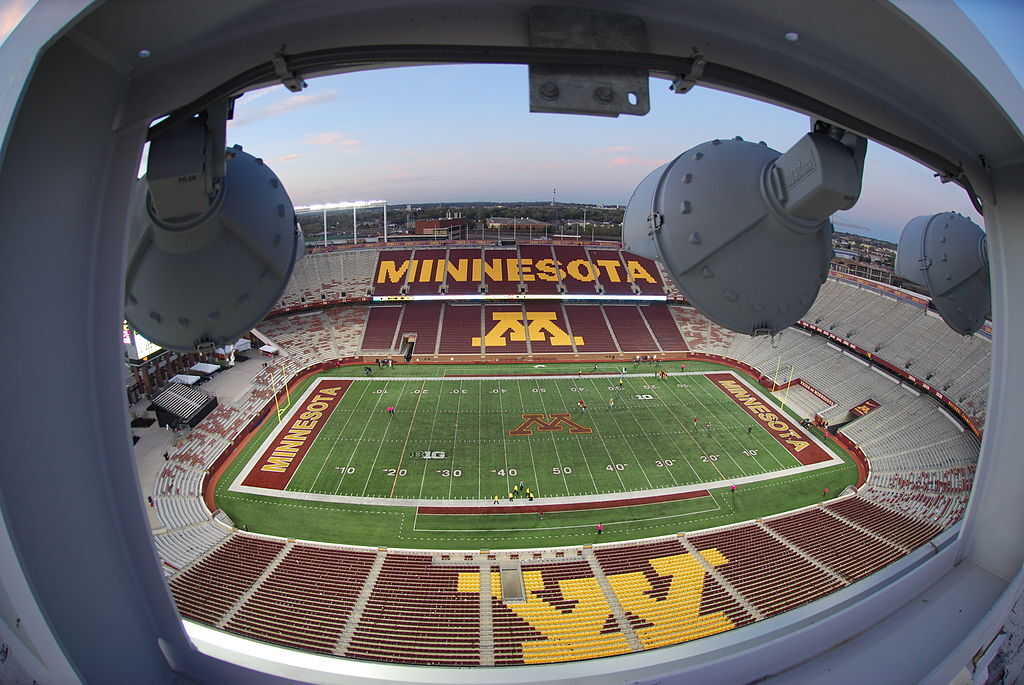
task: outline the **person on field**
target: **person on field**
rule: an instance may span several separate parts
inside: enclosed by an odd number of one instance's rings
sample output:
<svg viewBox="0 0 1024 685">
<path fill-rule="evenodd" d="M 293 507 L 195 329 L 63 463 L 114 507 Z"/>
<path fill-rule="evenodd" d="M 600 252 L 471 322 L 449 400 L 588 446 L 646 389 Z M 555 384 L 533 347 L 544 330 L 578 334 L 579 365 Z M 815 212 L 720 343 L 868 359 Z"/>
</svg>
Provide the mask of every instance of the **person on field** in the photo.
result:
<svg viewBox="0 0 1024 685">
<path fill-rule="evenodd" d="M 598 525 L 597 523 L 597 533 L 600 534 L 598 535 L 603 534 L 603 524 L 599 523 Z"/>
<path fill-rule="evenodd" d="M 609 401 L 609 410 L 613 410 L 615 402 L 614 403 L 614 398 L 610 398 Z"/>
<path fill-rule="evenodd" d="M 386 409 L 387 413 L 391 416 L 395 415 L 395 407 L 393 406 L 388 406 Z"/>
<path fill-rule="evenodd" d="M 494 495 L 493 498 L 493 503 L 495 504 L 499 504 L 499 499 L 497 495 Z"/>
</svg>

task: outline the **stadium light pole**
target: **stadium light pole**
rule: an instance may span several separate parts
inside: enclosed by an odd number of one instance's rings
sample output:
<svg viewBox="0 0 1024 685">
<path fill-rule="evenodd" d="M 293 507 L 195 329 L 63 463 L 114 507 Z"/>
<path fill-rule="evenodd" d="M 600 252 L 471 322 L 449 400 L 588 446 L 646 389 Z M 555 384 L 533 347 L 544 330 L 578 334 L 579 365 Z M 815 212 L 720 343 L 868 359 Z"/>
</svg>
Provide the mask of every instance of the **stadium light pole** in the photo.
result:
<svg viewBox="0 0 1024 685">
<path fill-rule="evenodd" d="M 387 220 L 386 199 L 383 204 L 383 215 L 384 237 L 384 242 L 387 243 Z"/>
<path fill-rule="evenodd" d="M 325 203 L 323 210 L 323 222 L 324 240 L 324 244 L 325 250 L 328 246 L 327 231 L 327 207 Z"/>
<path fill-rule="evenodd" d="M 357 209 L 354 203 L 352 207 L 353 217 L 353 244 L 357 244 Z"/>
</svg>

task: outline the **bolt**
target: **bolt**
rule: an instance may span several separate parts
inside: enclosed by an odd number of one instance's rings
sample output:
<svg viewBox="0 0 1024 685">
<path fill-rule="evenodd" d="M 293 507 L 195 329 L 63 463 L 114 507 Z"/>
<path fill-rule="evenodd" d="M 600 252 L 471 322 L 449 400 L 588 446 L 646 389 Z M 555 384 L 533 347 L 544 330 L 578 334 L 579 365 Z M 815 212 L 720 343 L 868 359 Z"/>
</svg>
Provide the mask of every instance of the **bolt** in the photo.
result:
<svg viewBox="0 0 1024 685">
<path fill-rule="evenodd" d="M 612 102 L 614 94 L 612 89 L 607 86 L 599 86 L 594 92 L 594 98 L 599 102 L 606 104 Z"/>
<path fill-rule="evenodd" d="M 553 82 L 549 81 L 544 83 L 540 86 L 539 93 L 542 98 L 549 101 L 557 99 L 559 95 L 559 87 Z"/>
</svg>

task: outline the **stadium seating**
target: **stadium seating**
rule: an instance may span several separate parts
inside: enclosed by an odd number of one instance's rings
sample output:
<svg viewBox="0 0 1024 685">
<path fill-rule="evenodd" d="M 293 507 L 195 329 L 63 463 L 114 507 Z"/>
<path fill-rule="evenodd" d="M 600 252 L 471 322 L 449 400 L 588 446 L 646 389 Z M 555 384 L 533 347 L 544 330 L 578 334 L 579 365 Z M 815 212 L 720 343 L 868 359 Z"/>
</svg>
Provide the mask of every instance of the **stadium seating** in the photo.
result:
<svg viewBox="0 0 1024 685">
<path fill-rule="evenodd" d="M 579 350 L 586 352 L 621 352 L 615 343 L 608 328 L 607 322 L 599 305 L 573 305 L 565 304 L 564 308 L 573 335 L 584 338 L 584 344 Z"/>
<path fill-rule="evenodd" d="M 660 349 L 666 352 L 684 352 L 687 348 L 686 343 L 668 307 L 662 303 L 652 303 L 637 306 L 648 327 L 652 333 Z"/>
<path fill-rule="evenodd" d="M 439 354 L 481 354 L 481 344 L 473 344 L 473 338 L 482 339 L 483 309 L 477 304 L 460 305 L 447 302 L 444 306 L 442 315 L 443 319 L 443 327 L 438 349 Z"/>
<path fill-rule="evenodd" d="M 602 309 L 617 342 L 618 348 L 624 353 L 647 352 L 655 352 L 660 351 L 651 333 L 650 329 L 635 305 L 602 305 Z"/>
<path fill-rule="evenodd" d="M 771 340 L 732 334 L 685 306 L 528 302 L 512 305 L 437 303 L 331 307 L 272 317 L 257 328 L 284 351 L 244 395 L 210 413 L 194 430 L 182 434 L 158 476 L 153 495 L 156 515 L 163 524 L 153 535 L 182 616 L 259 640 L 338 656 L 425 665 L 472 666 L 508 665 L 593 658 L 675 644 L 771 617 L 858 581 L 913 550 L 961 519 L 972 484 L 980 441 L 928 396 L 821 337 L 792 329 Z M 272 402 L 281 377 L 289 378 L 313 364 L 360 352 L 394 350 L 402 333 L 417 332 L 417 354 L 449 355 L 482 353 L 472 338 L 483 338 L 493 325 L 493 313 L 516 313 L 525 327 L 530 314 L 555 312 L 554 325 L 586 343 L 563 348 L 548 339 L 486 347 L 489 354 L 630 353 L 691 349 L 734 357 L 780 382 L 800 377 L 838 403 L 819 411 L 826 420 L 845 421 L 852 407 L 871 397 L 881 406 L 840 429 L 868 458 L 869 478 L 857 493 L 817 507 L 682 536 L 530 554 L 443 553 L 365 549 L 272 539 L 233 530 L 208 512 L 199 492 L 208 469 Z M 990 360 L 990 343 L 981 336 L 959 338 L 917 303 L 831 278 L 804 320 L 850 342 L 942 389 L 979 425 L 983 422 Z M 499 257 L 515 249 L 435 248 L 346 250 L 307 256 L 297 267 L 278 310 L 369 287 L 378 260 Z M 517 248 L 525 259 L 592 260 L 624 258 L 619 251 L 569 246 L 530 245 Z M 526 599 L 503 598 L 500 571 L 511 566 L 523 576 Z M 571 293 L 595 292 L 595 284 L 573 278 L 563 283 Z M 386 292 L 439 285 L 409 281 L 382 284 Z M 553 292 L 550 282 L 523 281 L 529 292 Z M 477 283 L 444 283 L 450 291 L 476 292 Z M 498 286 L 516 292 L 520 281 Z"/>
<path fill-rule="evenodd" d="M 436 354 L 438 332 L 442 303 L 437 301 L 408 303 L 404 307 L 404 313 L 398 325 L 399 333 L 399 346 L 407 334 L 416 334 L 415 355 L 420 356 L 427 356 Z"/>
</svg>

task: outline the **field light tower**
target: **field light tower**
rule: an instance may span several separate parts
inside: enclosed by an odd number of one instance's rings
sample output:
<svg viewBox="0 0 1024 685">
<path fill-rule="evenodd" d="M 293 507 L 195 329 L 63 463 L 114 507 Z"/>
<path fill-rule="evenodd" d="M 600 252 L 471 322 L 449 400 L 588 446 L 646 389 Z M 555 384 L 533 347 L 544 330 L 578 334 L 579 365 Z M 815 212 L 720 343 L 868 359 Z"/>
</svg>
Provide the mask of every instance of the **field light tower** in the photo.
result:
<svg viewBox="0 0 1024 685">
<path fill-rule="evenodd" d="M 234 342 L 260 320 L 280 297 L 304 246 L 290 199 L 277 176 L 259 159 L 244 152 L 239 146 L 225 150 L 226 102 L 221 103 L 151 140 L 147 173 L 134 188 L 125 287 L 125 317 L 140 333 L 165 348 L 182 351 L 203 350 Z"/>
<path fill-rule="evenodd" d="M 626 248 L 637 254 L 662 260 L 673 280 L 691 303 L 710 319 L 732 330 L 752 335 L 775 334 L 796 322 L 810 308 L 827 276 L 832 253 L 832 226 L 828 219 L 835 211 L 852 207 L 860 195 L 866 139 L 820 121 L 784 155 L 762 143 L 748 143 L 739 138 L 706 142 L 691 149 L 649 174 L 634 191 L 623 220 L 623 237 Z"/>
</svg>

